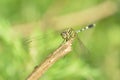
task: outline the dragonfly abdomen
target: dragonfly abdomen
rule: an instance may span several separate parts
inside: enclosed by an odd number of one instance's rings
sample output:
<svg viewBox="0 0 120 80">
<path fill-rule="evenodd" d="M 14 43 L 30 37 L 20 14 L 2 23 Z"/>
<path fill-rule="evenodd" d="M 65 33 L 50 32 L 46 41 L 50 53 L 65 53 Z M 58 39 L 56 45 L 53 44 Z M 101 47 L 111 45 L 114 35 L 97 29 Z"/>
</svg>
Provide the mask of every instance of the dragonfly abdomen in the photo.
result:
<svg viewBox="0 0 120 80">
<path fill-rule="evenodd" d="M 81 32 L 94 27 L 95 25 L 96 24 L 91 24 L 87 26 L 75 32 L 78 32 L 76 33 Z"/>
</svg>

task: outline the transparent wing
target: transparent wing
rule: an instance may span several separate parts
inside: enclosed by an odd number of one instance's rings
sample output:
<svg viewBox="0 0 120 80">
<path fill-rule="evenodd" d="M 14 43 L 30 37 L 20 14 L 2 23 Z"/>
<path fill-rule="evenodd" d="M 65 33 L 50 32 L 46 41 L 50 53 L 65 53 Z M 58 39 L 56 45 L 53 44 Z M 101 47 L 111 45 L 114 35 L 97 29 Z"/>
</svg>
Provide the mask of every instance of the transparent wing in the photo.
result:
<svg viewBox="0 0 120 80">
<path fill-rule="evenodd" d="M 44 33 L 41 34 L 37 35 L 39 34 L 31 36 L 26 38 L 25 39 L 24 41 L 28 44 L 29 44 L 33 41 L 38 40 L 45 40 L 47 38 L 44 36 L 49 36 L 49 34 L 47 33 L 42 34 Z"/>
<path fill-rule="evenodd" d="M 43 31 L 39 32 L 30 36 L 26 38 L 25 37 L 25 41 L 24 39 L 25 43 L 29 44 L 34 41 L 38 41 L 41 42 L 39 41 L 45 42 L 47 39 L 47 42 L 52 39 L 53 39 L 55 35 L 58 36 L 60 34 L 58 32 L 54 31 L 50 31 L 42 32 Z"/>
<path fill-rule="evenodd" d="M 42 53 L 48 53 L 48 54 L 56 48 L 61 42 L 62 38 L 61 37 L 58 33 L 58 32 L 55 31 L 51 32 L 53 31 L 44 33 L 41 32 L 36 34 L 32 36 L 27 38 L 28 39 L 23 40 L 25 41 L 25 45 L 26 43 L 29 47 L 30 52 L 31 51 L 35 51 L 37 53 L 35 54 Z M 41 54 L 46 56 L 47 54 L 46 55 L 44 54 Z"/>
<path fill-rule="evenodd" d="M 86 61 L 88 62 L 90 58 L 91 52 L 89 50 L 83 43 L 78 36 L 78 34 L 76 37 L 78 41 L 80 48 L 80 53 L 81 51 L 80 57 Z"/>
</svg>

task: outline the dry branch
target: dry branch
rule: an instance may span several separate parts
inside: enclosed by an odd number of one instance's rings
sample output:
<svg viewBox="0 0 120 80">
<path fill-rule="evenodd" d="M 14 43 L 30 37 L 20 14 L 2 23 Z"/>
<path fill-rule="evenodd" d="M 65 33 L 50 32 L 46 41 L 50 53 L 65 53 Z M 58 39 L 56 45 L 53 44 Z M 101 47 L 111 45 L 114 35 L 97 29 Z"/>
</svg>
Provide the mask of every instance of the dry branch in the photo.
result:
<svg viewBox="0 0 120 80">
<path fill-rule="evenodd" d="M 28 80 L 38 80 L 44 73 L 46 71 L 58 60 L 67 54 L 69 54 L 67 53 L 71 51 L 71 47 L 73 40 L 72 38 L 71 40 L 70 40 L 65 43 L 64 43 L 50 55 L 49 55 L 45 61 L 40 65 L 36 67 L 35 68 L 32 73 L 31 73 L 27 79 Z"/>
</svg>

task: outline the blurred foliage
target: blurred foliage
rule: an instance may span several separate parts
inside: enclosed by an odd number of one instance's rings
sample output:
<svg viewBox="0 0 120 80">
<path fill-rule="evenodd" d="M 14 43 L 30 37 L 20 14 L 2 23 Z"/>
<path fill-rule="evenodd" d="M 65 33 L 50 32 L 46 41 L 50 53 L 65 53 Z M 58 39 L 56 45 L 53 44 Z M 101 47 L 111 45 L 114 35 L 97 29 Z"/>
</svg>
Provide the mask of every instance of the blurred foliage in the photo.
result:
<svg viewBox="0 0 120 80">
<path fill-rule="evenodd" d="M 61 44 L 63 40 L 62 39 L 58 31 L 54 31 L 54 29 L 47 29 L 46 31 L 40 30 L 36 28 L 31 35 L 30 40 L 29 37 L 23 37 L 23 35 L 19 34 L 15 31 L 13 31 L 12 24 L 31 22 L 38 21 L 38 20 L 43 18 L 47 11 L 53 4 L 58 3 L 61 5 L 61 11 L 56 15 L 62 15 L 73 12 L 83 10 L 90 7 L 94 5 L 96 5 L 104 1 L 105 0 L 90 0 L 92 1 L 84 0 L 60 0 L 61 3 L 57 0 L 6 0 L 1 0 L 0 3 L 0 73 L 0 80 L 24 80 L 31 73 L 35 66 L 36 66 L 41 62 Z M 117 12 L 117 13 L 96 23 L 96 27 L 93 29 L 80 33 L 79 32 L 79 36 L 85 45 L 90 51 L 91 52 L 89 58 L 85 59 L 86 60 L 82 59 L 83 58 L 77 55 L 80 53 L 78 42 L 76 39 L 73 45 L 73 51 L 62 59 L 57 62 L 42 76 L 41 80 L 95 80 L 120 80 L 120 76 L 119 78 L 120 72 L 120 21 L 119 23 L 120 15 L 120 11 Z M 84 61 L 89 59 L 89 62 Z M 62 6 L 63 3 L 64 6 Z"/>
</svg>

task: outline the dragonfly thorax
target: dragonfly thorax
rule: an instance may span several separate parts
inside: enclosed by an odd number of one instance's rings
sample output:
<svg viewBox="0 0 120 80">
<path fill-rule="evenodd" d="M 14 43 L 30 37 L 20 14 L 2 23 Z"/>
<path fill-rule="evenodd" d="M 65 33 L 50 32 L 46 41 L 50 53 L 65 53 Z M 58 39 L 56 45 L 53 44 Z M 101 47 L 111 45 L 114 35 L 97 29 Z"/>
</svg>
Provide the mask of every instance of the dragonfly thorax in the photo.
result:
<svg viewBox="0 0 120 80">
<path fill-rule="evenodd" d="M 71 38 L 75 38 L 76 34 L 76 32 L 71 28 L 69 28 L 65 30 L 61 33 L 62 38 L 66 41 L 70 40 Z"/>
</svg>

